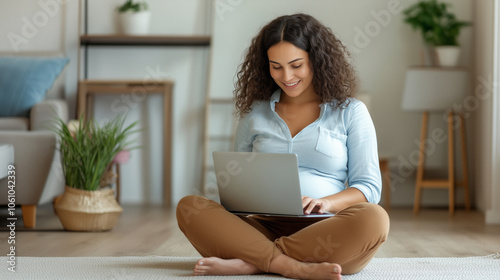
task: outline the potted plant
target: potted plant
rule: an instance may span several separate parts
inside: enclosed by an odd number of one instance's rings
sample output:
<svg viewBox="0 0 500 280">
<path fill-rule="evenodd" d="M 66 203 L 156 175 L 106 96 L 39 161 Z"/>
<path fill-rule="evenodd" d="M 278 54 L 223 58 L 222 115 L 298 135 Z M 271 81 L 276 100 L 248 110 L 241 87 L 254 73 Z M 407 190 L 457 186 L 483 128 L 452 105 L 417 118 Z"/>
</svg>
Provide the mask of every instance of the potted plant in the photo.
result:
<svg viewBox="0 0 500 280">
<path fill-rule="evenodd" d="M 78 122 L 76 129 L 60 120 L 58 127 L 54 129 L 60 139 L 60 149 L 63 169 L 66 185 L 65 192 L 55 203 L 54 208 L 65 229 L 75 231 L 101 231 L 113 228 L 120 214 L 123 210 L 117 203 L 113 189 L 109 187 L 113 177 L 110 173 L 113 161 L 120 157 L 120 153 L 126 153 L 127 141 L 127 137 L 136 131 L 131 130 L 136 124 L 135 122 L 124 128 L 124 117 L 117 117 L 112 121 L 100 126 L 91 120 L 84 120 L 83 115 Z"/>
<path fill-rule="evenodd" d="M 458 38 L 461 28 L 471 25 L 469 22 L 458 20 L 455 15 L 448 10 L 449 4 L 445 3 L 440 3 L 435 0 L 419 1 L 405 10 L 404 9 L 405 22 L 411 25 L 413 29 L 420 30 L 425 43 L 434 48 L 439 66 L 457 66 L 460 50 L 458 42 Z"/>
<path fill-rule="evenodd" d="M 146 2 L 135 2 L 132 0 L 126 0 L 125 3 L 118 7 L 118 13 L 119 21 L 122 33 L 129 35 L 143 35 L 148 34 L 149 30 L 149 26 L 151 13 L 148 9 L 148 6 Z"/>
</svg>

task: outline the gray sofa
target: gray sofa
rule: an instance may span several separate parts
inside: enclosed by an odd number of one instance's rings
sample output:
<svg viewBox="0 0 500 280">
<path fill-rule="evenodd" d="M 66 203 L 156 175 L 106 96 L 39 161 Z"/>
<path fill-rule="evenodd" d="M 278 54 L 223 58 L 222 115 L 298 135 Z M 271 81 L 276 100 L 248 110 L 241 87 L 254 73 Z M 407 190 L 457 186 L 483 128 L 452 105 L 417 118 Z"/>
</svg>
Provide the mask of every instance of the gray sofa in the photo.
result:
<svg viewBox="0 0 500 280">
<path fill-rule="evenodd" d="M 15 197 L 16 205 L 21 205 L 24 223 L 25 227 L 36 227 L 36 206 L 53 201 L 55 197 L 64 191 L 64 177 L 59 152 L 56 147 L 57 142 L 55 133 L 48 128 L 55 123 L 55 115 L 67 122 L 68 114 L 66 102 L 61 100 L 45 100 L 35 105 L 32 109 L 29 118 L 0 118 L 0 144 L 8 144 L 12 145 L 14 153 L 15 177 Z M 0 179 L 0 193 L 5 194 L 0 196 L 0 205 L 8 205 L 8 177 Z"/>
<path fill-rule="evenodd" d="M 57 138 L 51 127 L 55 126 L 58 117 L 67 123 L 68 117 L 67 103 L 63 100 L 65 79 L 64 70 L 55 80 L 51 89 L 46 92 L 45 99 L 31 107 L 28 117 L 0 117 L 0 157 L 0 168 L 5 169 L 10 163 L 15 165 L 15 206 L 21 206 L 24 225 L 26 227 L 36 227 L 36 210 L 39 205 L 52 202 L 55 197 L 63 193 L 65 184 L 60 155 L 57 147 Z M 0 205 L 9 205 L 8 190 L 9 178 L 4 176 L 7 170 L 0 170 Z M 34 53 L 29 56 L 48 56 L 61 55 L 60 53 Z M 0 53 L 0 57 L 4 55 Z"/>
</svg>

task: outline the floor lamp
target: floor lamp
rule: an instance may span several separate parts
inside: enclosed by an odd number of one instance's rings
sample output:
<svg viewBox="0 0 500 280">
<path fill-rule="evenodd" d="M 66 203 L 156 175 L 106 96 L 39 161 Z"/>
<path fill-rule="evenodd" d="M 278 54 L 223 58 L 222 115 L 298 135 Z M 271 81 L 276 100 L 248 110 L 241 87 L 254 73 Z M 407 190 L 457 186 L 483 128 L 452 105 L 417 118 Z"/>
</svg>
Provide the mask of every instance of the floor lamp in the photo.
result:
<svg viewBox="0 0 500 280">
<path fill-rule="evenodd" d="M 419 147 L 419 157 L 416 181 L 414 208 L 414 213 L 418 215 L 420 208 L 421 193 L 423 188 L 446 188 L 449 192 L 449 212 L 452 216 L 454 212 L 455 196 L 455 188 L 460 185 L 464 187 L 466 209 L 470 210 L 470 200 L 468 184 L 468 175 L 466 141 L 463 111 L 458 109 L 463 104 L 468 94 L 469 86 L 469 80 L 467 72 L 463 69 L 455 68 L 412 67 L 407 70 L 406 75 L 405 87 L 403 96 L 402 109 L 406 111 L 416 111 L 423 112 L 421 135 Z M 424 170 L 426 153 L 425 148 L 425 143 L 427 136 L 429 112 L 447 112 L 447 117 L 448 127 L 447 131 L 448 141 L 448 177 L 445 179 L 424 179 Z M 459 182 L 455 180 L 454 135 L 454 119 L 458 120 L 460 130 L 462 162 L 463 181 Z"/>
</svg>

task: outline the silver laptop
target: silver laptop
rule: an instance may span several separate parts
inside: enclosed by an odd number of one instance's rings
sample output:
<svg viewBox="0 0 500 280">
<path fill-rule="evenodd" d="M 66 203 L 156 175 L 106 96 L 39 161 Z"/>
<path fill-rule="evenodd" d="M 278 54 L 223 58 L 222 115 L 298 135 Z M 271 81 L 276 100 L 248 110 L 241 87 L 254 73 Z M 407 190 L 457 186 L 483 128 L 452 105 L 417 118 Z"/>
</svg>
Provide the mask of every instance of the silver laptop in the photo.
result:
<svg viewBox="0 0 500 280">
<path fill-rule="evenodd" d="M 298 170 L 297 154 L 285 154 L 242 152 L 226 152 L 214 151 L 213 155 L 215 171 L 221 205 L 227 210 L 236 214 L 247 215 L 251 214 L 302 217 L 327 217 L 335 215 L 331 213 L 318 214 L 314 213 L 307 215 L 303 214 L 300 184 Z"/>
</svg>

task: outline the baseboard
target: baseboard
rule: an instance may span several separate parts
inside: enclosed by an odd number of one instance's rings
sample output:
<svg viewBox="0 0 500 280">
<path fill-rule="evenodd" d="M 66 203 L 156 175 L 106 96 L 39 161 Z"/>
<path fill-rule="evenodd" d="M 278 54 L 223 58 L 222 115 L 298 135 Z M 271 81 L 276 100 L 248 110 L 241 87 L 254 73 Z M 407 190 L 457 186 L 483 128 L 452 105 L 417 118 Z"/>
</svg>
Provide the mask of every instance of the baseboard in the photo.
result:
<svg viewBox="0 0 500 280">
<path fill-rule="evenodd" d="M 500 210 L 496 209 L 490 209 L 492 210 L 487 210 L 485 213 L 485 220 L 486 224 L 500 224 Z"/>
</svg>

